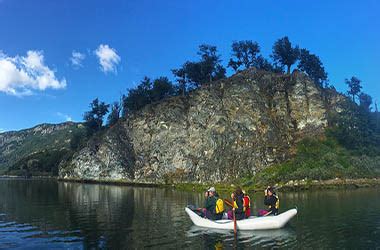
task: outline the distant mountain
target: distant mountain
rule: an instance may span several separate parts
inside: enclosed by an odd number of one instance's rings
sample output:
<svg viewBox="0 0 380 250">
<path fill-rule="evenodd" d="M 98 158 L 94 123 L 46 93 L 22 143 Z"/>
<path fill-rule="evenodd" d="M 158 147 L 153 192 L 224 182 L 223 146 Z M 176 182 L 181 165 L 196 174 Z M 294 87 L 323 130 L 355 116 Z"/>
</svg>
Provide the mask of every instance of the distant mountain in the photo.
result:
<svg viewBox="0 0 380 250">
<path fill-rule="evenodd" d="M 0 174 L 15 175 L 57 175 L 57 168 L 60 161 L 64 158 L 72 154 L 76 145 L 73 145 L 73 138 L 82 137 L 85 133 L 85 127 L 80 123 L 67 122 L 59 124 L 41 124 L 29 129 L 0 133 Z"/>
</svg>

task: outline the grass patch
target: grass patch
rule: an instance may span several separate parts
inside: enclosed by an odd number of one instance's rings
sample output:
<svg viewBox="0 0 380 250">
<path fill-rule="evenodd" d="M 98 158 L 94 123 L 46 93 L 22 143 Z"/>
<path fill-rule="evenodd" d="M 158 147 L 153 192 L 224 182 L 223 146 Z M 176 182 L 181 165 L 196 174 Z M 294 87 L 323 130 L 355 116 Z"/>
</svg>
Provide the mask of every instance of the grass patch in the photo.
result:
<svg viewBox="0 0 380 250">
<path fill-rule="evenodd" d="M 342 147 L 336 140 L 329 138 L 321 140 L 308 138 L 303 140 L 298 144 L 296 156 L 294 158 L 283 163 L 274 165 L 258 173 L 255 177 L 251 179 L 256 185 L 261 186 L 286 182 L 292 180 L 324 180 L 336 178 L 371 178 L 380 176 L 380 156 L 359 155 Z"/>
</svg>

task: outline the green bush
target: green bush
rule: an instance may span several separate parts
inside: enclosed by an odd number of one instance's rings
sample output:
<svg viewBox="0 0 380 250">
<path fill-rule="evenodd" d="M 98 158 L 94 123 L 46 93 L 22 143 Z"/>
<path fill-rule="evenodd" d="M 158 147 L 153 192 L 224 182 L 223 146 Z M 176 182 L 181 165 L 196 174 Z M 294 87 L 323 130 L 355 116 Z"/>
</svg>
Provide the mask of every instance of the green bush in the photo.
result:
<svg viewBox="0 0 380 250">
<path fill-rule="evenodd" d="M 272 183 L 286 182 L 292 180 L 310 179 L 315 180 L 322 180 L 336 178 L 367 178 L 380 176 L 380 156 L 358 155 L 341 146 L 335 139 L 328 137 L 327 139 L 321 140 L 307 138 L 298 143 L 296 156 L 292 159 L 283 163 L 271 166 L 257 174 L 252 180 L 259 185 L 265 185 Z"/>
</svg>

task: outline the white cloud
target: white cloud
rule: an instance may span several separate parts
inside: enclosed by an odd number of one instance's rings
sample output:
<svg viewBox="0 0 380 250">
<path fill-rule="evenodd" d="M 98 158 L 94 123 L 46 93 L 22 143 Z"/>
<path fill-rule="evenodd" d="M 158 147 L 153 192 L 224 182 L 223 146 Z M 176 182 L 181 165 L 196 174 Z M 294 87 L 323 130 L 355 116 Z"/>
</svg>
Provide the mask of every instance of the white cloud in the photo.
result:
<svg viewBox="0 0 380 250">
<path fill-rule="evenodd" d="M 77 69 L 81 67 L 83 67 L 82 61 L 86 58 L 85 54 L 78 52 L 74 50 L 73 52 L 72 50 L 72 54 L 70 58 L 71 63 L 74 68 Z"/>
<path fill-rule="evenodd" d="M 72 117 L 66 114 L 60 113 L 62 112 L 57 112 L 56 115 L 60 117 L 61 118 L 62 118 L 66 121 L 73 121 Z"/>
<path fill-rule="evenodd" d="M 98 57 L 101 70 L 105 73 L 110 72 L 117 73 L 116 67 L 120 62 L 121 59 L 119 55 L 117 55 L 116 50 L 112 48 L 108 45 L 100 44 L 98 48 L 95 51 L 96 56 Z"/>
<path fill-rule="evenodd" d="M 19 96 L 32 95 L 34 90 L 44 91 L 49 88 L 54 89 L 62 89 L 66 87 L 66 81 L 64 78 L 60 80 L 57 79 L 54 71 L 44 64 L 44 57 L 42 51 L 31 51 L 33 50 L 27 52 L 27 56 L 21 56 L 17 55 L 14 57 L 10 57 L 0 51 L 0 92 L 12 95 Z"/>
<path fill-rule="evenodd" d="M 4 129 L 0 128 L 0 134 L 6 132 Z M 0 1 L 1 3 L 1 0 Z"/>
</svg>

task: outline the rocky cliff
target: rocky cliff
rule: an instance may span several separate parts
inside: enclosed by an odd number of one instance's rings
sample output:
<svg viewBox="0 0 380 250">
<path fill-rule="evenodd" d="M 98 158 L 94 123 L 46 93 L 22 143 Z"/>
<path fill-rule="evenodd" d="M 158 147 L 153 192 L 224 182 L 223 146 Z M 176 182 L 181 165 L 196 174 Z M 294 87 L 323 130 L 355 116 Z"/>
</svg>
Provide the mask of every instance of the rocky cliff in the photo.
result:
<svg viewBox="0 0 380 250">
<path fill-rule="evenodd" d="M 214 82 L 192 92 L 186 97 L 172 97 L 161 102 L 146 106 L 142 111 L 131 115 L 99 137 L 93 140 L 70 160 L 61 163 L 59 174 L 61 178 L 100 179 L 123 179 L 128 181 L 143 182 L 191 181 L 195 182 L 214 181 L 223 181 L 233 178 L 254 174 L 267 166 L 283 161 L 292 156 L 297 141 L 307 136 L 322 136 L 327 124 L 327 111 L 336 103 L 338 95 L 331 95 L 328 99 L 317 86 L 303 74 L 295 72 L 291 75 L 274 74 L 252 70 L 248 70 L 237 74 L 229 78 Z"/>
</svg>

